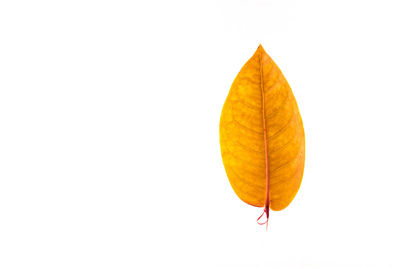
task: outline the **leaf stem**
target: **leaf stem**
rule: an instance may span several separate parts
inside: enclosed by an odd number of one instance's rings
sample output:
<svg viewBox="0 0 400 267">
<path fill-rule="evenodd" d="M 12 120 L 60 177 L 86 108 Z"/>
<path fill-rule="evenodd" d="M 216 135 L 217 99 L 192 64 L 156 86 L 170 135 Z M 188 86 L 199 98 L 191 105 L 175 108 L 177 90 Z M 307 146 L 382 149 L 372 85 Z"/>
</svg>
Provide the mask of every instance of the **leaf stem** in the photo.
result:
<svg viewBox="0 0 400 267">
<path fill-rule="evenodd" d="M 259 219 L 263 216 L 264 212 L 266 215 L 266 221 L 260 225 L 265 224 L 266 224 L 268 229 L 269 211 L 269 201 L 270 203 L 269 196 L 269 169 L 268 154 L 267 137 L 266 128 L 265 107 L 264 83 L 263 78 L 263 63 L 262 59 L 263 55 L 263 49 L 261 45 L 258 47 L 259 52 L 260 74 L 261 93 L 262 95 L 262 112 L 263 124 L 264 142 L 265 154 L 266 176 L 266 200 L 263 213 L 262 213 L 260 217 L 258 218 L 257 223 L 259 223 Z"/>
</svg>

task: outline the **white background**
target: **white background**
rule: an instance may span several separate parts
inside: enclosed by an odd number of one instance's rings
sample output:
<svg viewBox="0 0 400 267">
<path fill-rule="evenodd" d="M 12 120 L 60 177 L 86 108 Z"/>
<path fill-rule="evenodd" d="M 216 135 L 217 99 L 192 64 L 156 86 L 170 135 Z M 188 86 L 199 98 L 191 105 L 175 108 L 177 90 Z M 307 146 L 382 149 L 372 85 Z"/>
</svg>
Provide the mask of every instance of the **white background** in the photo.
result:
<svg viewBox="0 0 400 267">
<path fill-rule="evenodd" d="M 299 1 L 256 0 L 202 1 L 1 1 L 0 8 L 0 266 L 251 266 L 400 266 L 399 163 L 400 21 L 398 1 Z M 260 43 L 280 67 L 291 85 L 303 117 L 306 136 L 306 166 L 301 190 L 289 207 L 281 212 L 271 212 L 269 231 L 255 223 L 262 209 L 249 206 L 239 200 L 229 185 L 221 160 L 219 144 L 219 115 L 233 79 Z"/>
</svg>

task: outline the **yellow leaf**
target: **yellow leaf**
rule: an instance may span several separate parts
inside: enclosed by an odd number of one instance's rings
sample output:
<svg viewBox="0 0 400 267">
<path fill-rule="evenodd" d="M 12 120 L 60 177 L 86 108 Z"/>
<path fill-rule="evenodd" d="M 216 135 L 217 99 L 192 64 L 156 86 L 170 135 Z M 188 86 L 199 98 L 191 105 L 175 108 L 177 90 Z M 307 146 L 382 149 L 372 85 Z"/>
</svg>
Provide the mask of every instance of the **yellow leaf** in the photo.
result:
<svg viewBox="0 0 400 267">
<path fill-rule="evenodd" d="M 295 98 L 289 85 L 279 68 L 260 45 L 255 53 L 242 68 L 234 81 L 224 104 L 220 120 L 220 143 L 223 163 L 231 185 L 238 197 L 246 203 L 258 207 L 264 207 L 268 218 L 270 208 L 277 211 L 285 208 L 291 203 L 299 189 L 302 180 L 305 157 L 305 141 L 303 125 Z"/>
</svg>

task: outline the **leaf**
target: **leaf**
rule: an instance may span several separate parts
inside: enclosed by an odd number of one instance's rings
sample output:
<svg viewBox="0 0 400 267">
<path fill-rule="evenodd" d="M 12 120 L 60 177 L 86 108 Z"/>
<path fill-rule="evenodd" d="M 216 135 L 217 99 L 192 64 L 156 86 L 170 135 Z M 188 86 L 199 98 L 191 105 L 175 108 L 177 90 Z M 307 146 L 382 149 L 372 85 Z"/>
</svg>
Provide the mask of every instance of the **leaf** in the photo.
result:
<svg viewBox="0 0 400 267">
<path fill-rule="evenodd" d="M 233 83 L 223 108 L 220 120 L 220 144 L 223 163 L 232 188 L 239 198 L 246 203 L 258 207 L 263 207 L 268 219 L 269 215 L 269 208 L 276 211 L 281 210 L 288 206 L 294 198 L 299 189 L 302 180 L 305 157 L 305 139 L 302 121 L 295 98 L 287 81 L 278 67 L 260 45 L 255 53 L 242 68 Z"/>
</svg>

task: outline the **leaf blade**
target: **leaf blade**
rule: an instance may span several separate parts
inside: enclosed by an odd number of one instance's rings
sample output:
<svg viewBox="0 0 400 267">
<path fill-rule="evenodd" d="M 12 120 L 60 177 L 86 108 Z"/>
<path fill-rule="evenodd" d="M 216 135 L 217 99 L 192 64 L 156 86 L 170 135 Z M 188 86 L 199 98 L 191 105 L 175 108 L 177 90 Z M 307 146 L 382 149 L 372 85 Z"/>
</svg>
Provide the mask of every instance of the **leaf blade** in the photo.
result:
<svg viewBox="0 0 400 267">
<path fill-rule="evenodd" d="M 294 96 L 288 83 L 278 67 L 260 45 L 254 55 L 246 62 L 233 82 L 221 114 L 220 125 L 220 141 L 222 158 L 227 175 L 233 189 L 240 199 L 246 203 L 258 207 L 269 206 L 274 210 L 281 210 L 288 206 L 297 193 L 301 183 L 304 168 L 305 142 L 303 124 Z M 267 132 L 264 138 L 264 128 Z M 267 201 L 267 193 L 270 199 Z"/>
</svg>

